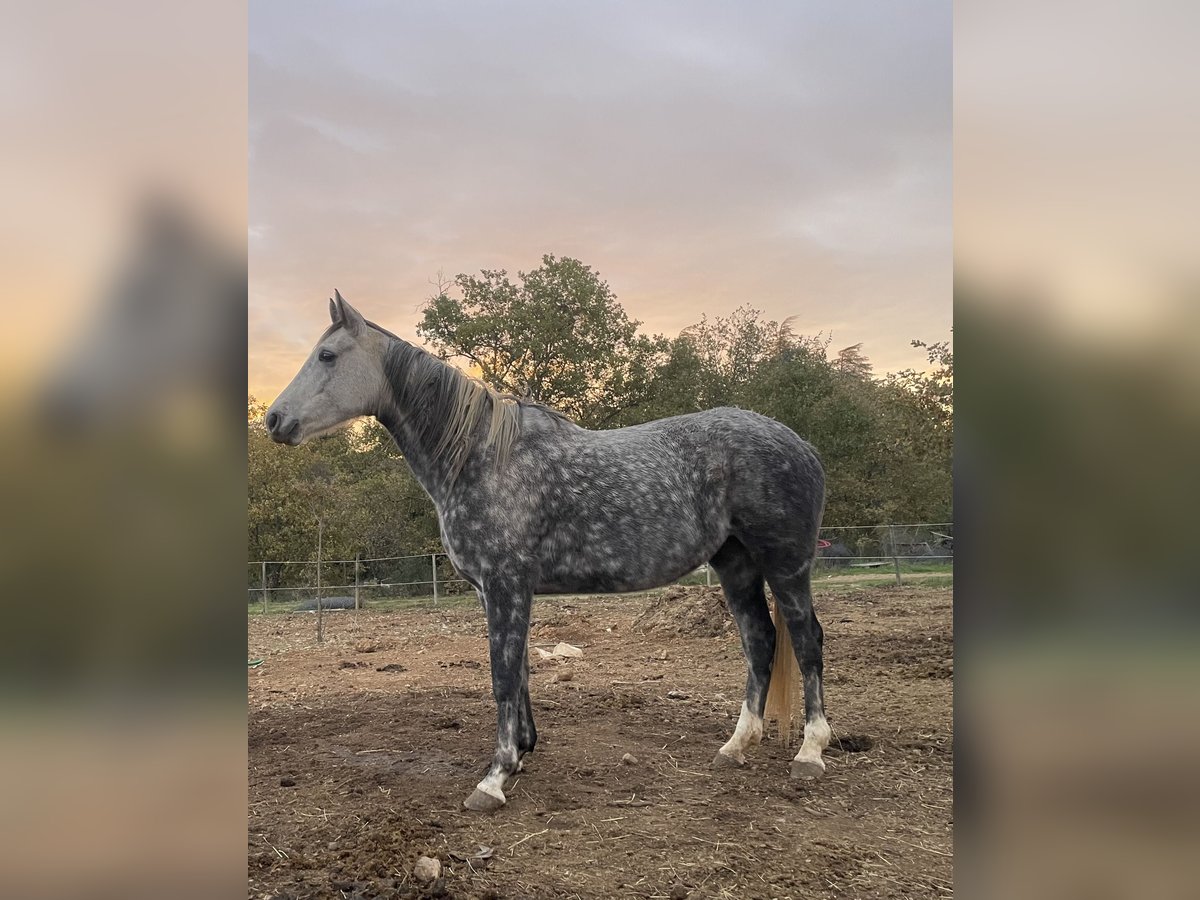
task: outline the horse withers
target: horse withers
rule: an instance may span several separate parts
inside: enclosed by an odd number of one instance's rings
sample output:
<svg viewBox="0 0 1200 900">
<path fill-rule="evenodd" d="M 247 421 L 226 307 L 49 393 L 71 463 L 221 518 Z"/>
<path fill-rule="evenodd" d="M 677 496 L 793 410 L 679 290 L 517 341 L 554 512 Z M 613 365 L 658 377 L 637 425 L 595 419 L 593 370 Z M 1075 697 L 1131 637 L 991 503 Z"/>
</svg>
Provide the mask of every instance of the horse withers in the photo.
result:
<svg viewBox="0 0 1200 900">
<path fill-rule="evenodd" d="M 715 568 L 739 630 L 748 666 L 745 697 L 734 733 L 714 758 L 717 765 L 745 765 L 745 751 L 761 740 L 767 700 L 786 696 L 794 664 L 802 671 L 806 719 L 803 743 L 790 767 L 793 777 L 820 778 L 831 733 L 825 718 L 822 682 L 822 630 L 813 609 L 810 583 L 824 498 L 824 474 L 815 451 L 785 425 L 753 412 L 725 407 L 607 431 L 587 431 L 544 405 L 504 395 L 367 320 L 335 292 L 329 325 L 295 377 L 266 413 L 265 423 L 273 440 L 294 446 L 362 416 L 374 416 L 386 427 L 436 507 L 444 546 L 457 571 L 477 590 L 487 618 L 493 690 L 497 708 L 497 747 L 488 773 L 464 803 L 471 810 L 494 810 L 506 802 L 504 788 L 537 742 L 528 686 L 528 640 L 532 599 L 536 593 L 633 592 L 669 584 L 707 561 Z M 785 628 L 777 634 L 763 585 L 770 584 Z"/>
</svg>

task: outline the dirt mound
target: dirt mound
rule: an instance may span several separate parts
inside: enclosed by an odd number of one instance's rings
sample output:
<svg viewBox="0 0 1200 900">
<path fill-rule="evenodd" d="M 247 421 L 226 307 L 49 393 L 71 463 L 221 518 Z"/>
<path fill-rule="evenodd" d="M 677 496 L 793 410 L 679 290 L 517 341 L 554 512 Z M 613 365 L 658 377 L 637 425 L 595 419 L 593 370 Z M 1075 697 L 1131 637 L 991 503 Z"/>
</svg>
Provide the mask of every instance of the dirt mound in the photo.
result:
<svg viewBox="0 0 1200 900">
<path fill-rule="evenodd" d="M 632 626 L 635 631 L 648 634 L 673 635 L 692 637 L 713 637 L 734 633 L 736 626 L 727 607 L 721 587 L 672 585 L 651 598 L 645 609 L 635 619 Z"/>
</svg>

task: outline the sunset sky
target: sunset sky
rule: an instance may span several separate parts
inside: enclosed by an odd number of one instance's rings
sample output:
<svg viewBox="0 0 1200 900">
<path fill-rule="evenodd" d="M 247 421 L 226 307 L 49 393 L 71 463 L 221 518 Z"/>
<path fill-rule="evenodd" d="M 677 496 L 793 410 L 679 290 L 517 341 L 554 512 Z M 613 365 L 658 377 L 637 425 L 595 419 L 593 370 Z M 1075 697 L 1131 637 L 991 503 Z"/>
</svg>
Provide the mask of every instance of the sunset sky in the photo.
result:
<svg viewBox="0 0 1200 900">
<path fill-rule="evenodd" d="M 951 319 L 951 9 L 949 2 L 872 5 L 681 3 L 305 3 L 258 0 L 250 8 L 249 110 L 250 392 L 270 400 L 290 378 L 327 321 L 326 299 L 336 287 L 366 315 L 410 338 L 434 277 L 501 267 L 514 272 L 536 267 L 543 252 L 576 257 L 597 269 L 647 331 L 673 335 L 705 314 L 722 315 L 747 302 L 777 319 L 793 316 L 800 333 L 833 332 L 833 349 L 860 342 L 881 373 L 925 362 L 909 341 L 948 339 Z"/>
</svg>

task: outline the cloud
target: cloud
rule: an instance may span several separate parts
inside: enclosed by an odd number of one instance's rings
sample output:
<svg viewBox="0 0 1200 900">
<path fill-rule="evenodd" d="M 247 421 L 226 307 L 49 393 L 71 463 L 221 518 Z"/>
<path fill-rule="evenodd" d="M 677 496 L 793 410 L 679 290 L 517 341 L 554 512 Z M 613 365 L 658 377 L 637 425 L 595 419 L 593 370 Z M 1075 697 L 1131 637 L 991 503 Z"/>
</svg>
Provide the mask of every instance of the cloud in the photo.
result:
<svg viewBox="0 0 1200 900">
<path fill-rule="evenodd" d="M 278 389 L 292 372 L 276 357 L 255 356 L 284 319 L 304 323 L 315 340 L 326 296 L 335 285 L 399 333 L 410 333 L 432 276 L 490 268 L 529 269 L 547 252 L 576 256 L 601 271 L 629 311 L 653 330 L 675 333 L 700 317 L 751 302 L 778 319 L 795 314 L 808 332 L 844 321 L 846 344 L 862 340 L 882 369 L 916 362 L 908 339 L 946 337 L 950 318 L 950 7 L 944 2 L 863 11 L 794 4 L 757 4 L 752 15 L 724 4 L 321 4 L 265 2 L 251 9 L 251 222 L 268 238 L 251 244 L 252 299 L 270 312 L 251 321 L 251 386 Z"/>
</svg>

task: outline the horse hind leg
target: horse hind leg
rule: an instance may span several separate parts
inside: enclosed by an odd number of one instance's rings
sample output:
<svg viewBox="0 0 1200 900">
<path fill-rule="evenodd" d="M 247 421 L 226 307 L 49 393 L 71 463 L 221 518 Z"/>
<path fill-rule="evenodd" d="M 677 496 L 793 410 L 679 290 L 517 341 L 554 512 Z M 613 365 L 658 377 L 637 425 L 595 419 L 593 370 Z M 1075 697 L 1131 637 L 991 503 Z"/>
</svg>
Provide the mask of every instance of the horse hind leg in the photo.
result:
<svg viewBox="0 0 1200 900">
<path fill-rule="evenodd" d="M 811 558 L 787 574 L 767 573 L 767 578 L 791 637 L 804 682 L 805 716 L 804 741 L 791 765 L 791 776 L 799 778 L 819 778 L 826 772 L 822 754 L 833 735 L 825 716 L 823 689 L 823 631 L 813 608 L 810 581 Z"/>
<path fill-rule="evenodd" d="M 731 538 L 711 561 L 719 576 L 728 606 L 737 624 L 747 662 L 747 676 L 745 697 L 733 735 L 719 750 L 714 758 L 714 766 L 741 766 L 745 764 L 745 750 L 761 741 L 763 731 L 763 714 L 770 682 L 776 635 L 775 628 L 769 613 L 764 588 L 763 575 L 741 543 Z"/>
</svg>

